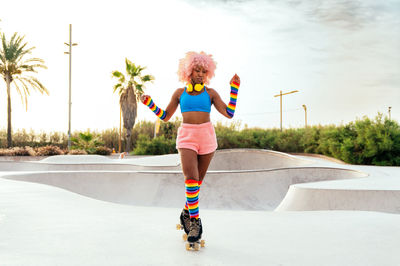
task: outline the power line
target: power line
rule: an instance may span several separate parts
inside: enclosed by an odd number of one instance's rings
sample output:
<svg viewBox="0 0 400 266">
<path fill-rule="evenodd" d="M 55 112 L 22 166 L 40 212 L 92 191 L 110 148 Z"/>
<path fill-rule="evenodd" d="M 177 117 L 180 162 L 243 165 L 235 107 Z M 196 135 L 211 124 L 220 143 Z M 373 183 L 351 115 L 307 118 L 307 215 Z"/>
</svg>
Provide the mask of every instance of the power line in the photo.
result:
<svg viewBox="0 0 400 266">
<path fill-rule="evenodd" d="M 272 112 L 265 112 L 251 113 L 239 114 L 243 116 L 250 115 L 260 115 L 271 114 L 275 114 L 280 113 L 279 111 L 276 111 Z M 294 109 L 289 109 L 282 111 L 285 112 L 291 112 L 295 111 L 302 110 L 302 108 L 298 108 Z"/>
</svg>

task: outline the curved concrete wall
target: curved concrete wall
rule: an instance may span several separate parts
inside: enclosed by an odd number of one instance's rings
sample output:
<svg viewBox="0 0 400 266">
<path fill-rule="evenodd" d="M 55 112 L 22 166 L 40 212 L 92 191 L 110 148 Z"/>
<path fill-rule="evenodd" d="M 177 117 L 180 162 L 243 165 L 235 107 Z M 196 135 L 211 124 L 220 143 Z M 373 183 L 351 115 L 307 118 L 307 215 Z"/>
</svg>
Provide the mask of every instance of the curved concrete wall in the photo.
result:
<svg viewBox="0 0 400 266">
<path fill-rule="evenodd" d="M 21 173 L 2 176 L 10 179 L 41 183 L 59 187 L 90 197 L 101 200 L 117 203 L 144 206 L 183 207 L 185 199 L 184 194 L 183 175 L 179 172 L 157 172 L 151 171 L 143 172 L 135 171 L 120 172 L 96 171 L 74 171 L 70 172 L 47 172 Z M 351 170 L 335 168 L 313 167 L 299 167 L 297 168 L 285 168 L 255 171 L 209 172 L 201 189 L 200 197 L 201 208 L 216 209 L 261 210 L 272 210 L 276 208 L 285 196 L 291 184 L 310 182 L 354 178 L 365 177 L 363 173 Z"/>
<path fill-rule="evenodd" d="M 300 186 L 292 185 L 287 194 L 281 203 L 276 209 L 276 211 L 306 211 L 329 210 L 348 210 L 371 211 L 379 211 L 393 213 L 400 213 L 400 190 L 382 190 L 360 189 L 353 189 L 349 188 L 345 189 L 331 189 L 314 187 Z"/>
<path fill-rule="evenodd" d="M 309 161 L 303 160 L 287 154 L 268 150 L 252 149 L 228 149 L 224 150 L 218 150 L 215 155 L 210 165 L 209 170 L 243 170 L 266 169 L 286 167 L 290 167 L 301 166 L 306 165 L 311 163 Z"/>
<path fill-rule="evenodd" d="M 180 158 L 178 154 L 173 155 L 154 156 L 127 160 L 110 159 L 104 156 L 94 155 L 76 155 L 54 156 L 50 157 L 38 162 L 28 162 L 0 161 L 0 171 L 67 171 L 98 170 L 110 170 L 121 171 L 130 170 L 134 171 L 149 170 L 165 170 L 170 171 L 177 170 L 181 170 L 180 162 Z M 224 171 L 235 170 L 250 170 L 302 166 L 311 163 L 308 161 L 296 158 L 287 154 L 267 150 L 245 149 L 230 149 L 226 150 L 218 150 L 215 155 L 210 165 L 209 170 L 220 170 Z M 155 166 L 161 161 L 167 159 L 168 163 L 163 166 Z"/>
<path fill-rule="evenodd" d="M 179 170 L 181 166 L 147 166 L 127 164 L 117 163 L 81 163 L 77 164 L 73 163 L 49 163 L 27 162 L 16 162 L 0 161 L 0 171 L 77 171 L 94 170 L 125 171 L 132 170 L 130 171 L 149 170 L 164 170 L 168 171 L 175 170 Z"/>
</svg>

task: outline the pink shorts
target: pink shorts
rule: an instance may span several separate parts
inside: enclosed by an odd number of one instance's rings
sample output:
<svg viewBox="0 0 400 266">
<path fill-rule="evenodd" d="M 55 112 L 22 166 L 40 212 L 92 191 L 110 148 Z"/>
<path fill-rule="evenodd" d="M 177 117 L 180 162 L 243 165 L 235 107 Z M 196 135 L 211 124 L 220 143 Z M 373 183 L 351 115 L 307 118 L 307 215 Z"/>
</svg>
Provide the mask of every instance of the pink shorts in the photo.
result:
<svg viewBox="0 0 400 266">
<path fill-rule="evenodd" d="M 211 122 L 207 122 L 200 124 L 192 124 L 182 123 L 178 130 L 176 144 L 176 149 L 183 148 L 190 149 L 196 151 L 200 155 L 208 154 L 214 152 L 217 148 L 217 141 L 215 131 L 213 126 Z"/>
</svg>

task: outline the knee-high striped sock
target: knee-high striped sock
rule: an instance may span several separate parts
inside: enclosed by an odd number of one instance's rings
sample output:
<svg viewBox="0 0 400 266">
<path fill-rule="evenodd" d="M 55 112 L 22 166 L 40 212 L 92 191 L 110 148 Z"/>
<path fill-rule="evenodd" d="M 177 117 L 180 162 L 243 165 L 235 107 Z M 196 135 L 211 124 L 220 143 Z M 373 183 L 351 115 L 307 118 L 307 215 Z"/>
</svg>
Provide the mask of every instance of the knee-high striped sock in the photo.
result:
<svg viewBox="0 0 400 266">
<path fill-rule="evenodd" d="M 198 181 L 198 189 L 200 193 L 200 189 L 202 182 L 202 181 Z M 186 200 L 184 208 L 186 210 L 188 210 L 188 205 Z"/>
<path fill-rule="evenodd" d="M 190 218 L 199 218 L 199 214 L 198 199 L 199 190 L 198 181 L 196 180 L 190 179 L 185 180 L 186 196 Z"/>
<path fill-rule="evenodd" d="M 235 112 L 236 107 L 237 97 L 238 91 L 240 84 L 236 83 L 237 82 L 233 82 L 229 85 L 231 85 L 230 100 L 226 110 L 228 115 L 231 117 L 233 117 Z"/>
</svg>

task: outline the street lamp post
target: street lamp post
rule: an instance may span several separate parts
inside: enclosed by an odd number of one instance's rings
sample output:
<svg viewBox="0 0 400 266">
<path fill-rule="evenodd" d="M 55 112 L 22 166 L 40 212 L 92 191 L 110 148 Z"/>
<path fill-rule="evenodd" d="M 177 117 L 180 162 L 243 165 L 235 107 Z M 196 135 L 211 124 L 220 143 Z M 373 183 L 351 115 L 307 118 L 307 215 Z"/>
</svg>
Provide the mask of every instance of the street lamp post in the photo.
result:
<svg viewBox="0 0 400 266">
<path fill-rule="evenodd" d="M 390 122 L 391 120 L 391 108 L 393 107 L 388 107 L 389 119 Z"/>
<path fill-rule="evenodd" d="M 69 47 L 69 51 L 68 52 L 64 52 L 64 54 L 69 54 L 69 103 L 68 101 L 69 111 L 68 130 L 68 150 L 72 149 L 71 148 L 71 104 L 72 106 L 71 97 L 71 72 L 72 52 L 72 46 L 76 46 L 78 44 L 76 43 L 72 43 L 72 24 L 69 24 L 69 43 L 63 43 Z"/>
<path fill-rule="evenodd" d="M 285 93 L 282 93 L 282 91 L 280 91 L 280 94 L 276 95 L 273 96 L 275 97 L 280 97 L 280 129 L 282 132 L 282 96 L 298 92 L 300 91 L 296 90 L 294 91 L 289 92 Z"/>
<path fill-rule="evenodd" d="M 307 128 L 307 109 L 306 105 L 303 104 L 302 106 L 303 106 L 305 113 L 305 128 Z"/>
</svg>

